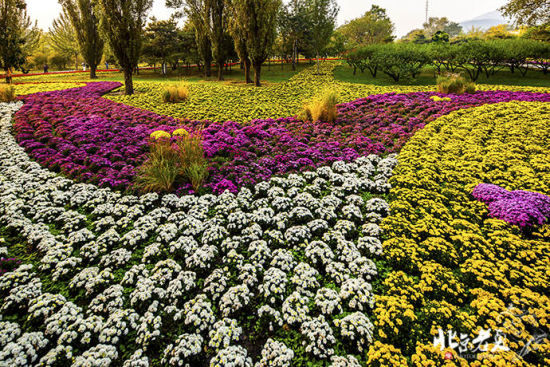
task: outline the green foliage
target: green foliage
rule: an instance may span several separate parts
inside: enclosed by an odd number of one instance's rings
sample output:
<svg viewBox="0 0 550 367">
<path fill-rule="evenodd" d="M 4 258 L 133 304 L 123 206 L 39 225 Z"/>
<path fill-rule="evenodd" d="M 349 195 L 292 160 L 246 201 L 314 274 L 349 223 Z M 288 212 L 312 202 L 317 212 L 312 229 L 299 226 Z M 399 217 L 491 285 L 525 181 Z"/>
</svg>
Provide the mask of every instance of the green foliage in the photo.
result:
<svg viewBox="0 0 550 367">
<path fill-rule="evenodd" d="M 0 67 L 7 71 L 13 69 L 22 69 L 25 62 L 25 58 L 31 53 L 32 49 L 37 43 L 40 36 L 39 30 L 37 29 L 36 25 L 32 26 L 31 20 L 27 14 L 25 1 L 21 0 L 0 0 Z M 11 77 L 6 80 L 11 83 Z"/>
<path fill-rule="evenodd" d="M 308 16 L 307 21 L 308 27 L 311 33 L 310 36 L 312 47 L 317 57 L 318 74 L 319 72 L 319 56 L 324 48 L 326 47 L 334 30 L 336 22 L 336 18 L 339 11 L 339 7 L 334 0 L 307 0 L 305 5 Z"/>
<path fill-rule="evenodd" d="M 449 34 L 443 31 L 438 31 L 433 35 L 432 39 L 432 42 L 439 43 L 444 43 L 449 42 Z"/>
<path fill-rule="evenodd" d="M 459 74 L 453 74 L 449 73 L 449 74 L 442 75 L 437 78 L 437 82 L 438 92 L 448 94 L 455 94 L 474 93 L 476 89 L 474 82 L 467 81 L 464 77 Z"/>
<path fill-rule="evenodd" d="M 431 61 L 429 52 L 426 46 L 403 43 L 401 44 L 390 44 L 380 47 L 377 51 L 375 57 L 381 71 L 392 78 L 396 82 L 402 79 L 414 79 L 420 73 L 421 69 Z"/>
<path fill-rule="evenodd" d="M 125 90 L 127 95 L 131 95 L 134 91 L 133 86 L 132 74 L 137 65 L 141 53 L 143 37 L 143 28 L 146 22 L 148 12 L 152 5 L 153 0 L 98 0 L 97 5 L 101 15 L 101 23 L 104 33 L 108 39 L 110 47 L 116 57 L 121 68 L 123 69 L 125 78 Z"/>
<path fill-rule="evenodd" d="M 155 63 L 159 62 L 162 66 L 179 58 L 177 54 L 179 46 L 178 31 L 176 22 L 173 20 L 159 21 L 154 18 L 152 18 L 150 23 L 146 27 L 144 35 L 144 41 L 142 55 L 151 63 Z M 164 75 L 165 68 L 162 69 Z"/>
<path fill-rule="evenodd" d="M 550 23 L 550 2 L 546 0 L 509 0 L 505 6 L 500 9 L 504 15 L 515 19 L 516 24 L 533 26 L 541 23 L 546 24 Z"/>
<path fill-rule="evenodd" d="M 246 47 L 244 56 L 249 58 L 255 70 L 255 85 L 260 87 L 260 82 L 261 66 L 268 57 L 276 35 L 276 26 L 277 16 L 282 4 L 280 0 L 233 0 L 230 2 L 232 21 L 233 37 L 241 48 Z M 244 51 L 240 50 L 241 58 Z"/>
<path fill-rule="evenodd" d="M 66 59 L 73 58 L 75 62 L 75 70 L 78 69 L 79 44 L 76 36 L 76 32 L 66 11 L 63 11 L 58 18 L 54 20 L 51 28 L 48 33 L 48 42 L 53 49 L 61 56 L 65 56 Z"/>
<path fill-rule="evenodd" d="M 394 25 L 386 13 L 386 10 L 376 5 L 372 5 L 371 9 L 365 13 L 362 17 L 356 18 L 345 24 L 338 29 L 338 33 L 340 33 L 345 37 L 347 47 L 355 47 L 378 43 L 384 43 L 393 41 Z"/>
<path fill-rule="evenodd" d="M 9 85 L 3 84 L 1 85 L 0 86 L 0 102 L 11 102 L 15 100 L 16 99 L 15 88 L 13 85 Z"/>
<path fill-rule="evenodd" d="M 98 9 L 95 6 L 95 1 L 89 0 L 59 0 L 66 15 L 70 18 L 73 28 L 76 33 L 76 37 L 80 51 L 85 61 L 90 67 L 90 78 L 95 80 L 97 67 L 103 57 L 104 41 L 100 34 Z"/>
</svg>

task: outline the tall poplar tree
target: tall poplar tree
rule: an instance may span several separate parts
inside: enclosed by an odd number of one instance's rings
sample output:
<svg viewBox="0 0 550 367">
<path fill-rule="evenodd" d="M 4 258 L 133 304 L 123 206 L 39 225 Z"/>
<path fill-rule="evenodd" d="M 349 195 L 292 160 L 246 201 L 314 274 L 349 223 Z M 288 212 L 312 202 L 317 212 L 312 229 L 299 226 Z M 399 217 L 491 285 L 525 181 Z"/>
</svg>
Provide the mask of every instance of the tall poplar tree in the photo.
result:
<svg viewBox="0 0 550 367">
<path fill-rule="evenodd" d="M 97 0 L 101 16 L 101 23 L 104 33 L 115 56 L 124 73 L 126 95 L 130 95 L 134 93 L 132 76 L 133 72 L 137 67 L 142 48 L 144 27 L 147 19 L 147 15 L 152 5 L 153 0 Z"/>
<path fill-rule="evenodd" d="M 102 39 L 99 27 L 100 18 L 94 0 L 58 0 L 64 10 L 68 15 L 75 31 L 81 54 L 85 61 L 90 67 L 90 79 L 97 79 L 96 70 L 103 56 L 104 44 L 104 40 Z"/>
<path fill-rule="evenodd" d="M 40 37 L 40 33 L 36 26 L 33 26 L 31 21 L 26 12 L 26 2 L 22 0 L 0 0 L 0 66 L 7 73 L 6 82 L 11 83 L 11 79 L 10 74 L 13 69 L 22 69 L 27 55 L 32 51 L 32 47 L 37 44 Z"/>
<path fill-rule="evenodd" d="M 204 65 L 204 71 L 205 77 L 211 77 L 212 51 L 212 46 L 208 29 L 209 27 L 210 13 L 211 9 L 208 2 L 210 0 L 166 0 L 166 6 L 178 10 L 175 16 L 181 16 L 186 15 L 188 20 L 192 24 L 195 31 L 195 38 L 198 50 Z"/>
<path fill-rule="evenodd" d="M 316 54 L 317 62 L 317 73 L 319 73 L 319 55 L 329 42 L 336 25 L 336 18 L 340 9 L 334 0 L 307 0 L 306 5 L 308 22 L 311 32 L 311 43 Z"/>
<path fill-rule="evenodd" d="M 228 24 L 228 13 L 226 5 L 227 0 L 205 0 L 206 6 L 209 10 L 208 14 L 204 13 L 210 18 L 205 19 L 205 24 L 207 25 L 207 29 L 212 46 L 212 51 L 214 59 L 216 62 L 218 70 L 218 81 L 224 80 L 223 73 L 224 67 L 227 57 L 225 44 L 227 37 L 226 31 Z"/>
<path fill-rule="evenodd" d="M 233 27 L 237 28 L 241 39 L 245 41 L 247 54 L 254 68 L 255 74 L 254 82 L 257 87 L 261 86 L 261 69 L 262 65 L 268 57 L 276 35 L 276 29 L 279 11 L 282 5 L 281 0 L 232 0 L 231 4 L 232 8 L 231 14 L 234 18 L 232 19 Z"/>
<path fill-rule="evenodd" d="M 78 62 L 79 48 L 78 41 L 76 37 L 76 32 L 66 11 L 63 11 L 59 17 L 60 18 L 55 19 L 49 31 L 49 42 L 52 48 L 61 55 L 73 58 L 75 63 L 75 70 L 78 69 Z"/>
</svg>

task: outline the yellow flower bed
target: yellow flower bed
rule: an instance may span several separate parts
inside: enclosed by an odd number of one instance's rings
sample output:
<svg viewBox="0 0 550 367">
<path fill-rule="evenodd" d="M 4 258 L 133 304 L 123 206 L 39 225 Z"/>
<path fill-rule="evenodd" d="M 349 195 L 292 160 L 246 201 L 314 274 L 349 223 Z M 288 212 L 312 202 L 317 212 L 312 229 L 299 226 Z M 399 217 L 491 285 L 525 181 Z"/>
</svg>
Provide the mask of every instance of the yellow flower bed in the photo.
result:
<svg viewBox="0 0 550 367">
<path fill-rule="evenodd" d="M 488 217 L 486 205 L 471 198 L 472 189 L 479 183 L 492 183 L 510 190 L 528 190 L 550 195 L 550 104 L 538 102 L 510 102 L 454 112 L 431 123 L 413 137 L 400 153 L 398 165 L 391 180 L 391 214 L 382 224 L 387 239 L 384 243 L 385 264 L 390 270 L 382 285 L 381 296 L 377 297 L 375 310 L 378 341 L 368 355 L 373 365 L 383 365 L 389 354 L 408 357 L 413 366 L 446 366 L 445 353 L 433 347 L 433 339 L 439 328 L 467 334 L 473 340 L 481 329 L 497 329 L 520 338 L 508 346 L 519 349 L 533 337 L 536 330 L 548 333 L 550 317 L 549 279 L 550 275 L 550 224 L 533 229 L 532 233 L 523 232 L 519 227 Z M 550 365 L 550 343 L 547 336 L 523 361 L 512 352 L 486 353 L 483 358 L 470 361 L 471 366 Z M 467 361 L 455 355 L 451 365 L 468 365 Z"/>
<path fill-rule="evenodd" d="M 86 83 L 78 83 L 35 83 L 15 84 L 16 95 L 25 95 L 43 92 L 53 91 L 67 89 L 84 86 Z"/>
</svg>

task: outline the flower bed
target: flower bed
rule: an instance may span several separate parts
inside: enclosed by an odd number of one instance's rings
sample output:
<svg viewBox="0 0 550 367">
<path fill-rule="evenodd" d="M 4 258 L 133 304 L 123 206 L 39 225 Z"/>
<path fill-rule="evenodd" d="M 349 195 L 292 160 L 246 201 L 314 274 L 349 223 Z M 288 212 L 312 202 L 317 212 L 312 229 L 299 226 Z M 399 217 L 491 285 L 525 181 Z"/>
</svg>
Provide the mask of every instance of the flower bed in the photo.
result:
<svg viewBox="0 0 550 367">
<path fill-rule="evenodd" d="M 467 360 L 457 356 L 458 347 L 440 352 L 432 344 L 440 329 L 466 335 L 472 341 L 482 329 L 500 329 L 509 342 L 510 352 L 480 354 L 470 366 L 548 365 L 550 361 L 548 338 L 530 339 L 539 335 L 548 335 L 549 300 L 548 295 L 548 265 L 550 261 L 550 225 L 536 225 L 529 230 L 491 217 L 485 204 L 475 199 L 471 191 L 479 184 L 487 182 L 500 186 L 501 195 L 508 190 L 526 190 L 548 195 L 550 191 L 550 174 L 548 162 L 550 147 L 550 106 L 546 103 L 511 102 L 456 112 L 431 123 L 413 137 L 400 153 L 398 165 L 391 180 L 391 216 L 385 219 L 382 225 L 387 239 L 384 243 L 384 259 L 389 272 L 383 283 L 383 295 L 376 298 L 376 345 L 370 352 L 373 365 L 387 366 L 387 358 L 402 358 L 407 355 L 415 365 L 428 365 L 429 361 L 444 361 L 445 352 L 453 353 L 455 365 L 468 365 Z M 516 353 L 529 342 L 533 342 L 523 360 Z M 478 190 L 476 196 L 489 197 Z"/>
<path fill-rule="evenodd" d="M 230 121 L 221 123 L 182 121 L 104 99 L 100 95 L 120 85 L 112 82 L 89 83 L 83 88 L 31 95 L 25 98 L 26 105 L 17 113 L 15 128 L 19 142 L 33 158 L 45 166 L 77 180 L 119 189 L 131 189 L 136 168 L 145 160 L 148 151 L 147 138 L 154 130 L 164 129 L 170 132 L 180 127 L 192 130 L 201 129 L 205 152 L 211 164 L 210 174 L 206 187 L 216 194 L 228 189 L 234 193 L 241 187 L 264 181 L 272 176 L 311 169 L 340 160 L 351 161 L 361 156 L 397 152 L 410 137 L 427 123 L 454 110 L 513 100 L 532 101 L 550 101 L 550 94 L 500 91 L 479 92 L 471 95 L 453 96 L 451 102 L 431 100 L 435 93 L 388 94 L 371 96 L 338 106 L 340 115 L 335 123 L 305 122 L 292 118 L 257 120 L 241 124 Z M 178 192 L 185 193 L 189 191 L 189 186 L 183 185 Z"/>
<path fill-rule="evenodd" d="M 359 158 L 353 163 L 335 162 L 329 167 L 272 179 L 234 194 L 186 196 L 148 194 L 140 197 L 125 195 L 61 177 L 30 160 L 11 134 L 11 113 L 21 106 L 0 104 L 0 235 L 8 240 L 7 256 L 24 260 L 15 270 L 0 276 L 0 360 L 12 366 L 38 365 L 107 366 L 185 365 L 250 366 L 256 361 L 260 366 L 320 364 L 332 360 L 334 366 L 355 366 L 365 362 L 365 352 L 373 337 L 372 310 L 375 306 L 372 284 L 379 274 L 375 262 L 381 255 L 380 228 L 377 223 L 388 214 L 389 205 L 382 198 L 389 190 L 388 180 L 397 161 L 392 155 L 383 159 L 374 155 Z M 81 99 L 94 104 L 93 90 L 80 89 Z M 95 85 L 96 91 L 108 86 Z"/>
<path fill-rule="evenodd" d="M 17 83 L 16 81 L 15 86 L 16 94 L 20 96 L 32 94 L 37 93 L 53 91 L 84 86 L 86 83 L 70 82 L 47 82 L 25 83 Z"/>
</svg>

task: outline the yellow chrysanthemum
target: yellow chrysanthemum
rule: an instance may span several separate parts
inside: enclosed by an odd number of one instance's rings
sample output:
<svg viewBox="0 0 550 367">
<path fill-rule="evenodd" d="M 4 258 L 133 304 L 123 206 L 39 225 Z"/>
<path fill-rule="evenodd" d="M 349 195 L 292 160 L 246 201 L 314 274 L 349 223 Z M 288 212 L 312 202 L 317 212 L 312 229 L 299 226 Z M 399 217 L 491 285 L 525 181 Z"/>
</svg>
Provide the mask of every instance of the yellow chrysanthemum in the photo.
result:
<svg viewBox="0 0 550 367">
<path fill-rule="evenodd" d="M 168 138 L 172 137 L 171 136 L 170 133 L 167 132 L 162 130 L 158 130 L 151 133 L 150 137 L 153 139 Z"/>
<path fill-rule="evenodd" d="M 172 135 L 175 136 L 180 136 L 184 137 L 189 136 L 189 132 L 186 130 L 182 128 L 180 128 L 173 131 Z"/>
</svg>

